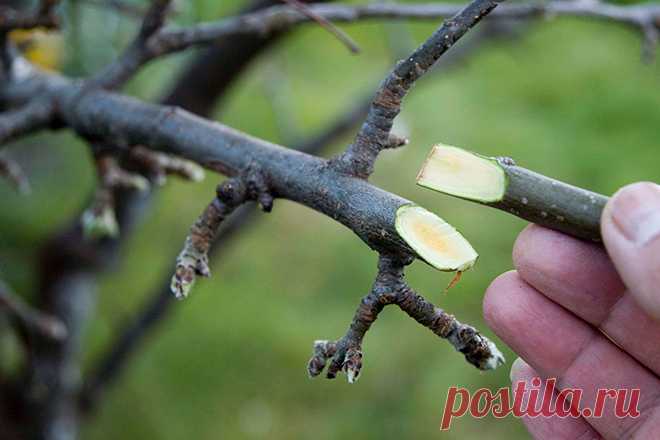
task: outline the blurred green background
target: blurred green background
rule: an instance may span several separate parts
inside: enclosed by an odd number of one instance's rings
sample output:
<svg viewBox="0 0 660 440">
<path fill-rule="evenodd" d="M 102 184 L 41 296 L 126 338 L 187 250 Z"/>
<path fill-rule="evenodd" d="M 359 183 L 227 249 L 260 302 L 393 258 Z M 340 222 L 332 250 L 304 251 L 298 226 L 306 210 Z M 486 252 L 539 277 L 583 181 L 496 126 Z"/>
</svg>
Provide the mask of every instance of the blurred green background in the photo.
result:
<svg viewBox="0 0 660 440">
<path fill-rule="evenodd" d="M 175 313 L 151 336 L 120 381 L 106 397 L 97 416 L 84 427 L 83 439 L 193 438 L 270 439 L 405 438 L 528 438 L 518 419 L 457 419 L 449 433 L 437 430 L 449 385 L 497 388 L 509 385 L 508 367 L 516 356 L 500 342 L 509 363 L 495 372 L 482 374 L 464 362 L 461 354 L 395 309 L 386 309 L 365 339 L 363 375 L 356 386 L 339 380 L 307 379 L 305 369 L 313 340 L 342 336 L 361 297 L 368 292 L 375 272 L 376 255 L 344 227 L 308 209 L 286 201 L 277 201 L 273 212 L 263 218 L 212 263 L 213 277 L 198 284 L 189 300 L 176 304 Z M 410 284 L 432 301 L 494 338 L 481 317 L 481 297 L 492 278 L 512 267 L 510 254 L 513 241 L 525 223 L 501 212 L 454 200 L 415 186 L 414 178 L 432 143 L 442 142 L 466 147 L 487 155 L 509 155 L 525 167 L 607 195 L 633 180 L 660 180 L 660 63 L 640 63 L 640 39 L 634 30 L 575 18 L 533 22 L 513 38 L 486 43 L 459 66 L 427 76 L 415 86 L 397 123 L 400 131 L 410 135 L 410 146 L 382 154 L 372 181 L 383 188 L 418 202 L 459 228 L 481 254 L 478 263 L 448 295 L 442 292 L 452 277 L 416 261 L 408 271 Z M 249 67 L 216 119 L 256 136 L 283 144 L 316 132 L 365 94 L 371 93 L 393 62 L 387 33 L 406 35 L 419 44 L 438 23 L 409 23 L 395 28 L 372 22 L 343 26 L 363 49 L 354 57 L 330 35 L 313 25 L 302 28 Z M 36 285 L 34 260 L 40 243 L 86 205 L 94 186 L 94 171 L 86 145 L 66 132 L 40 134 L 12 145 L 11 154 L 25 166 L 35 190 L 30 197 L 17 196 L 5 183 L 0 184 L 0 275 L 28 297 Z M 172 181 L 156 196 L 152 209 L 124 247 L 118 268 L 102 277 L 96 316 L 87 330 L 85 364 L 89 367 L 155 286 L 168 275 L 190 225 L 213 195 L 221 176 L 209 174 L 201 185 Z M 84 5 L 77 38 L 69 28 L 63 47 L 63 70 L 82 75 L 107 64 L 133 33 L 135 21 L 106 10 Z M 184 53 L 150 65 L 129 86 L 130 93 L 154 100 L 192 55 Z M 218 18 L 238 10 L 241 0 L 179 2 L 176 20 L 182 24 Z M 5 335 L 0 354 L 3 364 L 15 362 L 16 353 Z M 351 135 L 325 152 L 328 156 L 343 149 Z"/>
</svg>

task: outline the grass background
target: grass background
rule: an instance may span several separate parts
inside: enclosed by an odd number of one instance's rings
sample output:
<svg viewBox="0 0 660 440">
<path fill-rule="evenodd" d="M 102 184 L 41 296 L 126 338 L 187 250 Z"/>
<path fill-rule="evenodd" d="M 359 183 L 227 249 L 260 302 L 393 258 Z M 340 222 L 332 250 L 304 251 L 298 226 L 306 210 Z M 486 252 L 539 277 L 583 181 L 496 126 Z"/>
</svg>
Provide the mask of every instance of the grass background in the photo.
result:
<svg viewBox="0 0 660 440">
<path fill-rule="evenodd" d="M 495 372 L 483 374 L 468 366 L 453 349 L 395 309 L 386 309 L 366 338 L 363 373 L 358 384 L 306 378 L 305 367 L 314 338 L 338 338 L 345 330 L 360 299 L 368 290 L 375 272 L 376 256 L 344 227 L 308 209 L 286 201 L 277 201 L 274 211 L 262 219 L 212 263 L 213 277 L 198 284 L 190 300 L 177 304 L 175 314 L 153 334 L 116 387 L 108 395 L 99 414 L 84 428 L 84 439 L 195 438 L 268 439 L 407 438 L 528 438 L 520 421 L 462 418 L 447 433 L 437 431 L 448 386 L 500 388 L 508 385 L 508 366 L 516 356 L 501 343 L 509 363 Z M 409 96 L 397 125 L 411 137 L 410 146 L 381 155 L 372 182 L 434 211 L 459 228 L 481 254 L 479 262 L 447 296 L 441 292 L 452 277 L 417 262 L 408 270 L 409 283 L 431 300 L 493 337 L 481 317 L 481 297 L 492 278 L 511 268 L 511 246 L 524 222 L 500 212 L 444 197 L 414 185 L 414 177 L 433 142 L 446 142 L 491 155 L 509 155 L 525 167 L 608 195 L 627 182 L 660 179 L 660 63 L 645 65 L 640 62 L 640 38 L 632 29 L 570 18 L 536 22 L 514 38 L 485 44 L 462 65 L 422 79 Z M 370 92 L 392 64 L 386 26 L 374 22 L 343 26 L 364 49 L 355 57 L 324 31 L 307 25 L 250 66 L 216 118 L 240 130 L 281 144 L 316 132 L 358 98 Z M 0 183 L 0 275 L 28 297 L 36 287 L 34 260 L 39 244 L 85 205 L 94 187 L 94 175 L 86 145 L 65 132 L 40 134 L 12 146 L 9 152 L 26 166 L 34 187 L 33 196 L 20 197 Z M 150 212 L 123 249 L 117 269 L 101 278 L 97 315 L 87 329 L 85 366 L 91 365 L 158 282 L 168 275 L 191 222 L 209 201 L 220 176 L 209 174 L 201 185 L 171 181 L 156 197 Z M 79 74 L 94 71 L 111 59 L 130 36 L 135 23 L 112 12 L 83 7 L 78 42 L 70 31 L 64 39 L 62 69 Z M 131 94 L 154 100 L 191 54 L 183 54 L 148 66 L 129 86 Z M 217 18 L 238 9 L 240 1 L 217 3 L 209 0 L 179 4 L 178 23 Z M 19 361 L 9 335 L 0 339 L 0 359 L 5 369 Z M 410 23 L 401 28 L 417 43 L 434 30 L 435 23 Z M 351 140 L 349 135 L 325 154 L 339 152 Z"/>
</svg>

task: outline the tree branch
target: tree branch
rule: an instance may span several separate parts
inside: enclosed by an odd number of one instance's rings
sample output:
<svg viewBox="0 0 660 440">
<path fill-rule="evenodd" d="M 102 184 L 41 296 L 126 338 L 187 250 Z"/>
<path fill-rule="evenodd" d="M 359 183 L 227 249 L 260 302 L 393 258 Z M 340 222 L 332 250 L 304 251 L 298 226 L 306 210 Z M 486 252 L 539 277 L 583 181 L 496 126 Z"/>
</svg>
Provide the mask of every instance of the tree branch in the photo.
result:
<svg viewBox="0 0 660 440">
<path fill-rule="evenodd" d="M 331 166 L 337 171 L 361 178 L 367 178 L 373 171 L 375 161 L 380 151 L 389 147 L 390 133 L 395 117 L 400 113 L 402 100 L 416 81 L 429 70 L 442 55 L 472 27 L 497 6 L 497 2 L 493 0 L 475 0 L 447 21 L 429 38 L 408 57 L 399 62 L 382 83 L 376 93 L 366 120 L 354 141 L 345 152 L 331 162 Z"/>
<path fill-rule="evenodd" d="M 156 35 L 164 24 L 170 7 L 171 0 L 151 0 L 151 4 L 145 14 L 139 31 L 134 40 L 115 62 L 111 64 L 89 81 L 90 87 L 98 87 L 110 89 L 118 88 L 126 82 L 137 70 L 140 66 L 141 61 L 145 56 L 149 49 L 147 47 L 152 36 Z"/>
</svg>

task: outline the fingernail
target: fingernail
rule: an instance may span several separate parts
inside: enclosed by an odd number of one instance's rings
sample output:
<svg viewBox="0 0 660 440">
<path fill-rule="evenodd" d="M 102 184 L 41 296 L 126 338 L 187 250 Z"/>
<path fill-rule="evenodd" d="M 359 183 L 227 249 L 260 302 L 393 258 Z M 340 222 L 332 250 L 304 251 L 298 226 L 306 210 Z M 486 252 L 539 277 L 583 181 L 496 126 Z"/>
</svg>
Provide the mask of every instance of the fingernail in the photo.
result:
<svg viewBox="0 0 660 440">
<path fill-rule="evenodd" d="M 512 364 L 510 372 L 510 380 L 513 382 L 517 380 L 521 380 L 519 378 L 520 374 L 522 371 L 527 365 L 525 361 L 523 361 L 519 356 Z"/>
<path fill-rule="evenodd" d="M 625 187 L 615 194 L 611 203 L 610 213 L 613 223 L 625 238 L 639 246 L 643 246 L 660 235 L 660 186 L 649 182 L 642 182 Z"/>
</svg>

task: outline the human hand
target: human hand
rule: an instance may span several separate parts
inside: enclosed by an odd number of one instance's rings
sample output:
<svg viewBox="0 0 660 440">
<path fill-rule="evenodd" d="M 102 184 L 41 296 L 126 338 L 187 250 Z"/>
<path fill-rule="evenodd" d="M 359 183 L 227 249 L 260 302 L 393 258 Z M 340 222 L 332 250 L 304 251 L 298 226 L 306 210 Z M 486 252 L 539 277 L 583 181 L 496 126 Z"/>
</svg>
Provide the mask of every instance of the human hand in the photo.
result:
<svg viewBox="0 0 660 440">
<path fill-rule="evenodd" d="M 534 439 L 639 438 L 644 439 L 660 438 L 660 186 L 650 183 L 639 183 L 622 188 L 609 202 L 603 214 L 601 226 L 605 248 L 533 225 L 524 230 L 517 239 L 513 253 L 515 270 L 501 275 L 489 287 L 484 300 L 484 316 L 494 332 L 521 357 L 512 365 L 511 376 L 513 382 L 525 381 L 529 385 L 534 377 L 557 379 L 557 389 L 576 388 L 583 390 L 580 408 L 594 408 L 598 389 L 640 389 L 639 417 L 615 417 L 613 400 L 607 401 L 602 417 L 522 417 Z"/>
</svg>

